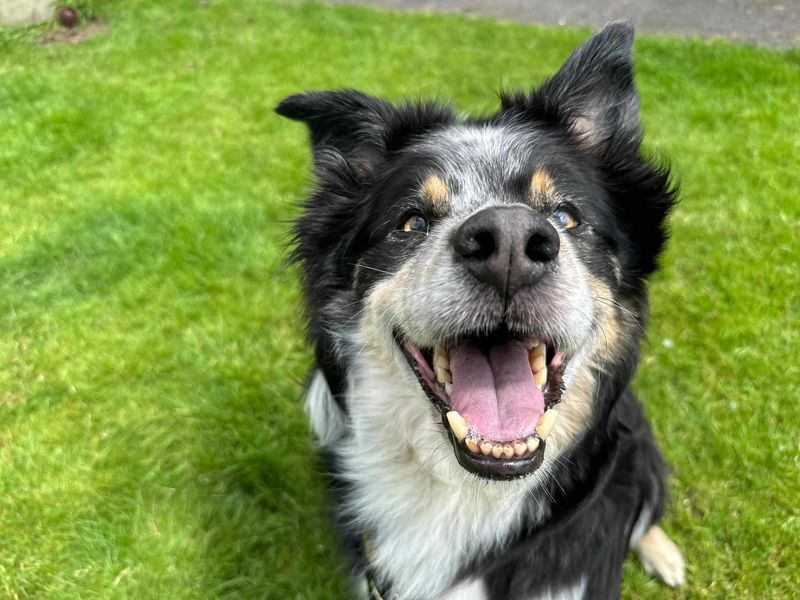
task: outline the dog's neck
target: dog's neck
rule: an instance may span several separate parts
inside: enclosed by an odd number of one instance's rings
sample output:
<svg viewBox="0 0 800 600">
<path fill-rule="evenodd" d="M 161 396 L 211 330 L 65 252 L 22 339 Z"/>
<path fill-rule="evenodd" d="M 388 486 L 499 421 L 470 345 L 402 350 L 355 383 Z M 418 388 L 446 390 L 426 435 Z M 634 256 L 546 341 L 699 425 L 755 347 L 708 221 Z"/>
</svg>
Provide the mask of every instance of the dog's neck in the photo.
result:
<svg viewBox="0 0 800 600">
<path fill-rule="evenodd" d="M 549 479 L 539 486 L 525 487 L 478 480 L 456 488 L 435 478 L 410 456 L 392 463 L 399 477 L 358 477 L 354 479 L 351 498 L 364 498 L 358 518 L 363 522 L 366 533 L 361 536 L 368 568 L 367 575 L 375 590 L 385 598 L 393 597 L 390 590 L 397 590 L 404 598 L 449 598 L 448 588 L 459 583 L 471 585 L 468 579 L 461 580 L 462 575 L 478 573 L 477 565 L 490 571 L 495 560 L 505 560 L 517 544 L 528 539 L 532 531 L 537 535 L 565 526 L 582 515 L 605 489 L 617 458 L 618 445 L 609 439 L 599 454 L 592 455 L 591 464 L 572 465 L 584 476 L 568 475 Z M 596 441 L 586 437 L 580 445 L 593 445 Z M 505 558 L 493 558 L 495 551 L 501 548 Z"/>
<path fill-rule="evenodd" d="M 441 597 L 472 562 L 485 560 L 496 548 L 507 545 L 520 530 L 530 531 L 555 518 L 565 517 L 580 497 L 581 477 L 595 480 L 603 465 L 569 465 L 576 468 L 565 469 L 557 463 L 546 464 L 531 476 L 510 482 L 481 480 L 463 470 L 455 460 L 452 449 L 436 424 L 437 418 L 427 398 L 406 382 L 398 380 L 393 365 L 379 363 L 365 353 L 352 362 L 348 375 L 344 402 L 350 409 L 346 418 L 338 410 L 321 374 L 312 380 L 307 399 L 311 420 L 319 438 L 328 440 L 327 449 L 333 453 L 346 493 L 338 500 L 346 530 L 359 544 L 366 533 L 370 540 L 370 568 L 378 583 L 401 591 L 404 597 Z M 556 508 L 552 499 L 561 495 L 564 488 L 579 491 Z M 582 456 L 601 458 L 588 449 Z M 580 444 L 594 445 L 594 440 L 586 438 Z"/>
<path fill-rule="evenodd" d="M 536 488 L 545 474 L 511 482 L 492 482 L 479 479 L 467 473 L 457 464 L 447 441 L 434 426 L 436 416 L 414 408 L 414 403 L 429 402 L 413 392 L 413 387 L 395 381 L 368 360 L 358 360 L 351 370 L 347 395 L 347 406 L 360 408 L 351 411 L 347 434 L 337 443 L 335 452 L 347 476 L 349 491 L 342 508 L 359 530 L 358 534 L 368 533 L 372 548 L 371 566 L 378 575 L 409 597 L 439 597 L 464 567 L 463 557 L 484 555 L 506 541 L 523 519 L 545 519 L 547 503 L 537 501 L 539 495 L 547 492 Z M 382 414 L 374 399 L 381 398 L 380 406 L 388 405 L 396 407 L 391 415 Z"/>
</svg>

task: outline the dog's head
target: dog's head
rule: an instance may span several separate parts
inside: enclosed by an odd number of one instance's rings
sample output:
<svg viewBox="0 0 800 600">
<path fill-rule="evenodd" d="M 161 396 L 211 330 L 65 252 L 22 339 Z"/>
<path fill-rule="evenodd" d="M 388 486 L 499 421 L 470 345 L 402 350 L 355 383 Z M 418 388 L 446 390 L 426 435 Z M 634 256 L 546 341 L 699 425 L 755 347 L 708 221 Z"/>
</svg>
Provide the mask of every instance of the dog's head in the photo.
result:
<svg viewBox="0 0 800 600">
<path fill-rule="evenodd" d="M 290 96 L 277 107 L 277 113 L 308 124 L 318 184 L 297 226 L 297 258 L 301 262 L 318 362 L 331 393 L 315 427 L 329 442 L 346 432 L 364 444 L 389 447 L 448 477 L 468 471 L 483 477 L 507 479 L 525 475 L 550 462 L 608 415 L 614 399 L 633 377 L 646 304 L 645 285 L 665 241 L 664 220 L 675 199 L 665 170 L 642 157 L 638 94 L 634 86 L 632 58 L 633 32 L 627 24 L 611 24 L 576 50 L 554 76 L 529 94 L 502 94 L 500 111 L 486 118 L 458 118 L 449 107 L 433 103 L 392 104 L 354 91 L 318 92 Z"/>
</svg>

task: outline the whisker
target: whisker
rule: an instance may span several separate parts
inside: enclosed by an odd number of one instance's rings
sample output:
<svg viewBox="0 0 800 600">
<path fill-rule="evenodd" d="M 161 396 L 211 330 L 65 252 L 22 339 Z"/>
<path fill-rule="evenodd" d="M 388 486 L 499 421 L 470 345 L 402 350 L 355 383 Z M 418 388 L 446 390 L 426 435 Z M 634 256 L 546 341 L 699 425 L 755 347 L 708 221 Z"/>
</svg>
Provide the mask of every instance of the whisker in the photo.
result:
<svg viewBox="0 0 800 600">
<path fill-rule="evenodd" d="M 348 263 L 348 265 L 358 268 L 362 268 L 374 271 L 391 276 L 397 275 L 397 272 L 392 272 L 381 269 L 367 265 L 363 263 Z"/>
</svg>

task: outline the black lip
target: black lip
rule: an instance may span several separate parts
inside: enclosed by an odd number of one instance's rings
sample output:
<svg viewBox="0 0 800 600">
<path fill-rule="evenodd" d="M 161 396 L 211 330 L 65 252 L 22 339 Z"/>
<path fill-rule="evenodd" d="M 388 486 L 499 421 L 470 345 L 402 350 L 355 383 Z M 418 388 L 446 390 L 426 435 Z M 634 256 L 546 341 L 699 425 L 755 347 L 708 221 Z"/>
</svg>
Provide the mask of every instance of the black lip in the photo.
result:
<svg viewBox="0 0 800 600">
<path fill-rule="evenodd" d="M 443 425 L 454 451 L 456 459 L 464 469 L 480 477 L 493 480 L 511 480 L 524 477 L 536 471 L 543 462 L 546 444 L 546 440 L 540 440 L 540 444 L 535 452 L 527 456 L 508 459 L 489 457 L 472 453 L 455 436 L 449 425 L 446 415 L 451 409 L 430 387 L 420 372 L 415 360 L 407 351 L 403 342 L 403 336 L 396 332 L 395 339 L 417 379 L 419 384 L 432 404 L 439 410 Z M 555 402 L 545 408 L 550 408 Z"/>
</svg>

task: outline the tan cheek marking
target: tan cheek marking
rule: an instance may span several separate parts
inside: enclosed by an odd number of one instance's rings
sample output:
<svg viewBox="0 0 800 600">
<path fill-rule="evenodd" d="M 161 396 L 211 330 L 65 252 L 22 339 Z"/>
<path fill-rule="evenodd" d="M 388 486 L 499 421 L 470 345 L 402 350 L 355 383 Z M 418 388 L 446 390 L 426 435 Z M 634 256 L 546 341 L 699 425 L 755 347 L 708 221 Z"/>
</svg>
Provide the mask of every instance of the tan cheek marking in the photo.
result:
<svg viewBox="0 0 800 600">
<path fill-rule="evenodd" d="M 449 189 L 445 181 L 437 175 L 430 175 L 424 181 L 421 188 L 421 193 L 423 198 L 432 204 L 437 213 L 442 214 L 448 210 Z"/>
<path fill-rule="evenodd" d="M 595 300 L 597 316 L 601 326 L 597 334 L 594 352 L 574 381 L 565 391 L 560 404 L 556 407 L 559 412 L 559 418 L 553 435 L 559 444 L 553 451 L 559 451 L 567 446 L 587 429 L 591 420 L 596 381 L 591 370 L 592 365 L 602 365 L 619 358 L 618 353 L 625 352 L 624 331 L 617 312 L 611 304 L 612 294 L 608 286 L 583 268 L 585 278 L 589 285 L 592 296 Z"/>
<path fill-rule="evenodd" d="M 617 358 L 617 353 L 620 348 L 620 343 L 622 335 L 622 330 L 617 311 L 612 304 L 612 293 L 608 285 L 587 272 L 587 279 L 594 299 L 599 321 L 601 326 L 598 332 L 596 355 L 604 361 L 608 361 Z"/>
<path fill-rule="evenodd" d="M 537 201 L 541 201 L 553 193 L 554 187 L 551 176 L 545 171 L 541 169 L 537 169 L 534 173 L 531 179 L 530 188 L 531 199 Z"/>
<path fill-rule="evenodd" d="M 369 349 L 378 364 L 388 376 L 395 376 L 397 371 L 396 360 L 393 350 L 393 342 L 386 339 L 393 336 L 392 326 L 396 324 L 396 319 L 402 320 L 402 307 L 406 301 L 408 290 L 412 288 L 412 284 L 419 272 L 413 261 L 404 266 L 393 275 L 381 281 L 370 291 L 365 299 L 365 307 L 363 313 L 361 330 L 364 336 L 365 347 Z M 396 312 L 399 304 L 401 311 Z"/>
<path fill-rule="evenodd" d="M 553 434 L 548 440 L 548 448 L 552 443 L 553 437 L 558 443 L 558 447 L 553 449 L 557 452 L 563 450 L 575 439 L 585 432 L 591 420 L 595 384 L 595 380 L 588 367 L 584 367 L 572 383 L 564 392 L 561 402 L 556 406 L 559 416 Z"/>
</svg>

